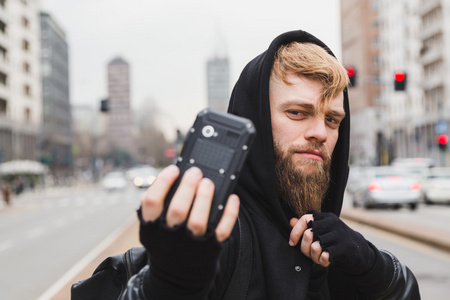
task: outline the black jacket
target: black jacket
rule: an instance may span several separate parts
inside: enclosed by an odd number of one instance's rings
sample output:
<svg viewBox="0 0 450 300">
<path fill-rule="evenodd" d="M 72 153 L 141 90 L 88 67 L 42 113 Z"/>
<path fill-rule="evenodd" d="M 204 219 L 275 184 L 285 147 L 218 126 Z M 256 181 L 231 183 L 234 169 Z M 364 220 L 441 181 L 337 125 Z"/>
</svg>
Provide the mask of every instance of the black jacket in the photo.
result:
<svg viewBox="0 0 450 300">
<path fill-rule="evenodd" d="M 166 285 L 168 281 L 149 271 L 148 265 L 142 263 L 144 252 L 134 257 L 138 264 L 131 264 L 135 270 L 144 267 L 138 274 L 130 278 L 130 273 L 125 276 L 123 262 L 129 266 L 130 262 L 122 256 L 111 258 L 95 273 L 92 278 L 73 286 L 73 299 L 79 295 L 88 300 L 87 294 L 93 291 L 93 287 L 97 285 L 98 290 L 106 288 L 102 278 L 108 277 L 114 278 L 106 287 L 114 283 L 117 291 L 121 290 L 122 299 L 163 299 L 164 290 L 183 291 L 194 296 L 190 297 L 172 294 L 172 299 L 200 299 L 195 297 L 202 297 L 210 299 L 238 299 L 226 297 L 238 290 L 242 299 L 420 299 L 417 282 L 412 273 L 391 254 L 385 251 L 380 251 L 372 245 L 376 255 L 376 261 L 372 270 L 361 276 L 346 276 L 332 266 L 328 268 L 319 267 L 301 253 L 299 247 L 290 247 L 288 242 L 291 229 L 289 221 L 293 214 L 282 207 L 276 191 L 275 181 L 274 158 L 269 103 L 269 79 L 275 53 L 279 46 L 293 41 L 314 43 L 324 48 L 333 55 L 326 45 L 313 36 L 303 31 L 293 31 L 281 35 L 274 40 L 266 51 L 251 61 L 244 69 L 233 90 L 228 112 L 251 119 L 256 127 L 257 135 L 235 190 L 241 200 L 240 219 L 241 226 L 237 225 L 231 237 L 223 246 L 216 278 L 204 283 L 204 292 L 198 293 L 188 284 Z M 322 211 L 339 215 L 342 207 L 343 197 L 348 175 L 349 140 L 350 132 L 350 114 L 347 92 L 344 90 L 344 107 L 346 115 L 339 128 L 339 138 L 333 153 L 331 171 L 331 182 L 322 206 Z M 242 254 L 242 248 L 252 248 L 251 253 Z M 240 282 L 240 285 L 229 287 L 231 282 Z M 242 241 L 242 229 L 248 233 Z M 246 262 L 244 270 L 241 266 L 243 260 Z M 101 273 L 116 274 L 106 276 Z"/>
</svg>

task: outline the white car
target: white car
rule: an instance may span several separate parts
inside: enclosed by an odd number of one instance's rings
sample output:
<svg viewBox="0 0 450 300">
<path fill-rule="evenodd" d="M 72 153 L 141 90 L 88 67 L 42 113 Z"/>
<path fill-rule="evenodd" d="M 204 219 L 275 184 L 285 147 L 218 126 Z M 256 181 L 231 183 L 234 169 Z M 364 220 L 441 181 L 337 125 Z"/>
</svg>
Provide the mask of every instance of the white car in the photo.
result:
<svg viewBox="0 0 450 300">
<path fill-rule="evenodd" d="M 435 168 L 430 168 L 428 174 L 428 175 L 423 184 L 423 191 L 424 201 L 426 204 L 441 203 L 446 203 L 450 204 L 450 167 L 437 167 Z"/>
<path fill-rule="evenodd" d="M 407 206 L 412 210 L 416 209 L 422 197 L 421 185 L 417 174 L 409 172 L 408 168 L 399 168 L 388 166 L 383 167 L 373 167 L 369 168 L 365 171 L 363 188 L 353 197 L 353 206 L 363 206 L 364 208 L 385 207 L 399 208 L 403 206 Z"/>
<path fill-rule="evenodd" d="M 127 185 L 127 181 L 123 172 L 118 171 L 114 171 L 112 172 L 106 173 L 103 178 L 102 183 L 103 187 L 107 190 L 115 190 L 124 189 Z"/>
</svg>

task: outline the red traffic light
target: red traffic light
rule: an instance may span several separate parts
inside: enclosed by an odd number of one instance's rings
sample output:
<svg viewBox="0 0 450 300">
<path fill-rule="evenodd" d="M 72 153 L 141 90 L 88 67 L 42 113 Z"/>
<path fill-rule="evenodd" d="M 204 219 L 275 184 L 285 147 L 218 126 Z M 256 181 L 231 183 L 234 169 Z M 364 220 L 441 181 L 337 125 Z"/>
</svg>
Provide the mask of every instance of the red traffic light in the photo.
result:
<svg viewBox="0 0 450 300">
<path fill-rule="evenodd" d="M 396 71 L 394 75 L 395 81 L 399 82 L 404 81 L 406 76 L 405 77 L 405 73 L 401 71 Z"/>
<path fill-rule="evenodd" d="M 355 74 L 355 69 L 352 67 L 348 67 L 346 68 L 347 72 L 347 73 L 350 78 L 354 76 Z"/>
<path fill-rule="evenodd" d="M 442 134 L 436 137 L 436 143 L 440 145 L 446 145 L 448 143 L 449 139 L 448 135 L 446 134 Z"/>
<path fill-rule="evenodd" d="M 351 88 L 356 86 L 356 71 L 354 67 L 350 66 L 348 67 L 346 67 L 347 74 L 349 78 L 350 83 L 349 86 Z"/>
<path fill-rule="evenodd" d="M 394 90 L 397 91 L 405 91 L 406 89 L 407 79 L 407 75 L 405 72 L 401 71 L 396 71 L 394 74 Z"/>
</svg>

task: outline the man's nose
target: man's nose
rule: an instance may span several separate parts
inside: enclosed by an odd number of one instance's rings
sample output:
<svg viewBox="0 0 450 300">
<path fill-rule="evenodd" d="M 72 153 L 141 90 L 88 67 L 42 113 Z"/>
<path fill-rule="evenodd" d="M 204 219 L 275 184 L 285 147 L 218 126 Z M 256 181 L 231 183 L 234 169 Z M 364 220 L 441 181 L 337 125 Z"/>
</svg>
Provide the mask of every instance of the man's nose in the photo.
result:
<svg viewBox="0 0 450 300">
<path fill-rule="evenodd" d="M 324 143 L 327 139 L 327 129 L 326 124 L 324 118 L 320 117 L 315 117 L 310 120 L 308 127 L 305 133 L 305 139 L 310 140 L 314 140 L 317 142 Z"/>
</svg>

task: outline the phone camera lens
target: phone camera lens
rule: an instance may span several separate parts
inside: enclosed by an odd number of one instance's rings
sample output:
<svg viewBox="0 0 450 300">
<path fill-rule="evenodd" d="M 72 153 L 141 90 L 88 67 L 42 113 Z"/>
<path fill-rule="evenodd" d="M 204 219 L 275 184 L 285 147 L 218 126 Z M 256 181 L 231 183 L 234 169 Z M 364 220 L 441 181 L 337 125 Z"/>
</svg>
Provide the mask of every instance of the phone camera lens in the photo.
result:
<svg viewBox="0 0 450 300">
<path fill-rule="evenodd" d="M 208 138 L 214 135 L 215 130 L 213 129 L 215 128 L 210 125 L 207 125 L 203 127 L 202 132 L 203 136 L 207 138 Z"/>
</svg>

